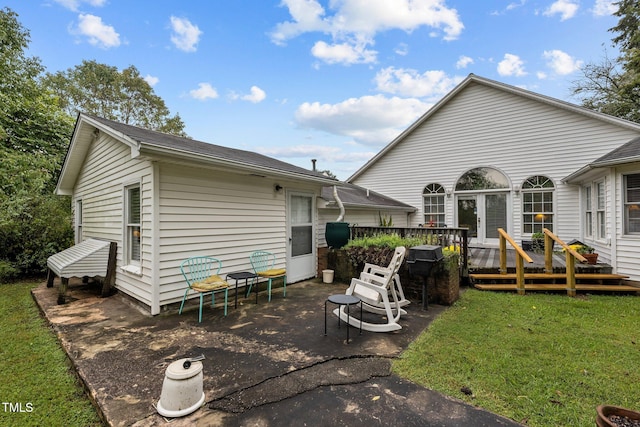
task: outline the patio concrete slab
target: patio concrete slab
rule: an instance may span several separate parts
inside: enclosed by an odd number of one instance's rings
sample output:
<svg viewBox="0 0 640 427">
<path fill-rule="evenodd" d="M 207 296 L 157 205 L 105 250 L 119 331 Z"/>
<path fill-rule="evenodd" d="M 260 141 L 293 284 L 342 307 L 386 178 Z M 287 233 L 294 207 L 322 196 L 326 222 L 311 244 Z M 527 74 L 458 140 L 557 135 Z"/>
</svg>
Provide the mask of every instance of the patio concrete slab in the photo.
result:
<svg viewBox="0 0 640 427">
<path fill-rule="evenodd" d="M 324 305 L 328 295 L 344 293 L 345 284 L 324 284 L 314 280 L 287 285 L 287 297 L 283 298 L 282 289 L 274 289 L 271 303 L 262 292 L 256 305 L 254 295 L 246 299 L 240 296 L 237 310 L 231 302 L 226 318 L 221 307 L 205 307 L 202 324 L 197 322 L 197 304 L 191 302 L 181 316 L 172 311 L 153 317 L 144 313 L 123 295 L 100 299 L 91 285 L 71 282 L 66 305 L 57 305 L 57 286 L 48 289 L 44 284 L 33 290 L 34 298 L 53 328 L 108 425 L 115 426 L 188 426 L 197 425 L 238 426 L 336 425 L 515 426 L 519 424 L 398 378 L 390 372 L 391 362 L 447 307 L 432 305 L 424 312 L 418 302 L 407 306 L 408 314 L 400 319 L 402 330 L 388 333 L 359 332 L 357 328 L 350 328 L 350 342 L 346 342 L 346 324 L 338 328 L 337 318 L 331 314 L 332 304 L 328 306 L 328 335 L 324 336 Z M 156 410 L 167 366 L 177 359 L 202 355 L 206 356 L 203 364 L 205 404 L 191 415 L 171 420 L 161 417 Z"/>
</svg>

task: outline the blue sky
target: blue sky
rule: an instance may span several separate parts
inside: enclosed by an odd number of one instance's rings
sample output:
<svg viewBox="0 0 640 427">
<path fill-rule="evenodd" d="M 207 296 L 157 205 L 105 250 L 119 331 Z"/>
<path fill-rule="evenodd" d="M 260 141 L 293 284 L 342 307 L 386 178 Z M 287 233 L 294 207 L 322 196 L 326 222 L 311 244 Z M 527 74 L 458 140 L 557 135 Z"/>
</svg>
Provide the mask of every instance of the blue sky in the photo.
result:
<svg viewBox="0 0 640 427">
<path fill-rule="evenodd" d="M 165 101 L 172 114 L 180 114 L 192 139 L 259 152 L 310 169 L 312 157 L 318 160 L 318 169 L 329 169 L 341 179 L 346 179 L 470 73 L 575 103 L 580 102 L 569 94 L 572 83 L 581 77 L 580 65 L 601 61 L 604 56 L 617 57 L 609 29 L 617 24 L 611 0 L 525 0 L 507 1 L 485 0 L 153 0 L 8 0 L 3 4 L 18 13 L 21 24 L 31 32 L 29 55 L 39 57 L 49 73 L 72 68 L 86 59 L 122 68 L 134 65 Z"/>
</svg>

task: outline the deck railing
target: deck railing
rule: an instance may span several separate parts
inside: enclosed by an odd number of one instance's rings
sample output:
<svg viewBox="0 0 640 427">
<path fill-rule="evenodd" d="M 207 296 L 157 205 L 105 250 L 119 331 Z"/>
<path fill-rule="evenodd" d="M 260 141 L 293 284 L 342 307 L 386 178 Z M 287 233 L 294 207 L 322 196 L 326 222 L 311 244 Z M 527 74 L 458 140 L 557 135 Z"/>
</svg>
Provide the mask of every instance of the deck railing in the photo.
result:
<svg viewBox="0 0 640 427">
<path fill-rule="evenodd" d="M 516 285 L 518 294 L 523 295 L 525 294 L 525 287 L 524 264 L 525 259 L 528 263 L 533 263 L 533 261 L 529 256 L 513 239 L 510 235 L 501 228 L 498 228 L 499 238 L 500 267 L 499 272 L 502 274 L 507 274 L 507 242 L 516 250 Z"/>
<path fill-rule="evenodd" d="M 552 232 L 544 227 L 543 232 L 545 236 L 545 271 L 549 274 L 553 272 L 552 260 L 553 252 L 553 241 L 557 242 L 564 250 L 566 257 L 566 274 L 567 292 L 569 296 L 576 296 L 575 258 L 582 262 L 588 261 L 580 254 L 573 249 Z"/>
<path fill-rule="evenodd" d="M 452 247 L 460 253 L 460 259 L 461 275 L 464 279 L 468 277 L 468 256 L 469 252 L 468 241 L 468 228 L 430 227 L 412 227 L 350 226 L 351 239 L 372 236 L 382 234 L 396 234 L 402 237 L 424 237 L 428 243 L 444 247 Z"/>
<path fill-rule="evenodd" d="M 585 258 L 573 249 L 552 232 L 544 227 L 545 267 L 545 271 L 548 275 L 553 273 L 553 260 L 552 262 L 554 242 L 557 242 L 563 249 L 566 255 L 566 276 L 567 292 L 569 296 L 576 296 L 575 258 L 582 262 L 586 262 Z M 498 230 L 500 238 L 500 274 L 507 274 L 507 257 L 506 246 L 507 242 L 513 246 L 516 251 L 516 281 L 518 294 L 525 294 L 525 286 L 524 261 L 532 263 L 533 261 L 526 253 L 503 229 L 499 228 Z"/>
</svg>

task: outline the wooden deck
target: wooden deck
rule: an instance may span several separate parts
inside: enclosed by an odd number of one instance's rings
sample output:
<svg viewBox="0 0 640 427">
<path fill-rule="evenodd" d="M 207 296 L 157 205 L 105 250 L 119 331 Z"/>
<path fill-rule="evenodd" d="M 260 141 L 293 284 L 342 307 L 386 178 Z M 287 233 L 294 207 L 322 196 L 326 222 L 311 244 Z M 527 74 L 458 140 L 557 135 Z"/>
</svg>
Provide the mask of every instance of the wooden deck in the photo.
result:
<svg viewBox="0 0 640 427">
<path fill-rule="evenodd" d="M 527 251 L 534 263 L 524 263 L 524 291 L 567 291 L 573 294 L 577 291 L 590 292 L 594 291 L 615 292 L 640 292 L 640 287 L 623 283 L 628 276 L 612 274 L 612 268 L 609 264 L 601 263 L 595 265 L 583 264 L 576 264 L 575 289 L 569 291 L 566 278 L 566 258 L 564 254 L 553 254 L 553 273 L 546 273 L 544 255 Z M 499 273 L 500 263 L 499 248 L 470 248 L 469 271 L 469 276 L 474 287 L 484 290 L 507 291 L 517 291 L 515 268 L 515 250 L 507 250 L 507 274 Z"/>
<path fill-rule="evenodd" d="M 474 247 L 469 249 L 470 254 L 469 259 L 469 273 L 484 273 L 499 272 L 500 262 L 499 248 L 478 248 Z M 544 254 L 541 254 L 527 251 L 534 263 L 524 263 L 525 273 L 544 272 L 545 268 L 545 263 Z M 576 272 L 603 273 L 612 273 L 612 268 L 609 264 L 603 263 L 592 265 L 576 263 Z M 566 270 L 566 259 L 564 254 L 553 254 L 553 273 L 564 273 Z M 514 272 L 516 263 L 515 258 L 515 250 L 507 249 L 507 266 L 508 272 Z"/>
</svg>

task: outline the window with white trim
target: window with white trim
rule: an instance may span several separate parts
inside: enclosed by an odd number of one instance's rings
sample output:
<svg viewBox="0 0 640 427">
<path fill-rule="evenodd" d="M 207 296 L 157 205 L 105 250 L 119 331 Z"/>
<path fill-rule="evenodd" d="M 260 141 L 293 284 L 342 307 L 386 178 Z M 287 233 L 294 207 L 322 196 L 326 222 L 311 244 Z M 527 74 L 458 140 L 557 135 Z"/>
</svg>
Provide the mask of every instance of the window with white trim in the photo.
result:
<svg viewBox="0 0 640 427">
<path fill-rule="evenodd" d="M 424 225 L 432 227 L 445 227 L 445 204 L 444 206 L 445 192 L 444 187 L 439 184 L 433 183 L 426 186 L 423 191 Z"/>
<path fill-rule="evenodd" d="M 76 200 L 75 219 L 75 240 L 76 244 L 82 242 L 83 238 L 82 232 L 83 224 L 83 204 L 82 199 Z"/>
<path fill-rule="evenodd" d="M 624 222 L 625 234 L 640 234 L 640 174 L 624 175 Z"/>
<path fill-rule="evenodd" d="M 595 183 L 596 209 L 596 237 L 599 239 L 604 239 L 606 236 L 606 199 L 605 182 L 601 181 Z"/>
<path fill-rule="evenodd" d="M 124 244 L 125 254 L 125 262 L 127 265 L 140 266 L 141 254 L 141 200 L 140 185 L 137 184 L 126 187 L 125 192 L 126 198 L 125 221 L 125 240 Z"/>
<path fill-rule="evenodd" d="M 585 237 L 593 237 L 593 213 L 592 188 L 589 184 L 589 186 L 584 187 L 584 211 L 585 215 L 584 220 L 585 220 L 584 227 L 584 231 Z"/>
<path fill-rule="evenodd" d="M 552 180 L 545 176 L 538 175 L 530 177 L 522 184 L 523 216 L 523 229 L 524 233 L 531 233 L 542 232 L 544 227 L 553 232 L 553 222 L 554 216 L 553 201 L 553 197 L 555 186 Z"/>
</svg>

